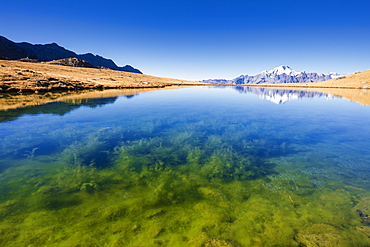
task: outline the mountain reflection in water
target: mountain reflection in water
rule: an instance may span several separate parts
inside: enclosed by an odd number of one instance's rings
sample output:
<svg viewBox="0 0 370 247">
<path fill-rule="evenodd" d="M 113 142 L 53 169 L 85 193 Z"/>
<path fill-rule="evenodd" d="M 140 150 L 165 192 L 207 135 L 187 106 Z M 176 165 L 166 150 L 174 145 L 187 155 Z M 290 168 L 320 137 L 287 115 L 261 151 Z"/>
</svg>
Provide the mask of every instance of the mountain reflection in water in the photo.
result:
<svg viewBox="0 0 370 247">
<path fill-rule="evenodd" d="M 283 89 L 252 87 L 244 87 L 238 86 L 234 88 L 241 93 L 247 93 L 251 92 L 257 94 L 261 99 L 268 100 L 276 104 L 283 104 L 289 101 L 294 100 L 305 98 L 323 97 L 324 98 L 329 99 L 333 99 L 335 96 L 328 94 L 320 92 L 306 91 Z"/>
</svg>

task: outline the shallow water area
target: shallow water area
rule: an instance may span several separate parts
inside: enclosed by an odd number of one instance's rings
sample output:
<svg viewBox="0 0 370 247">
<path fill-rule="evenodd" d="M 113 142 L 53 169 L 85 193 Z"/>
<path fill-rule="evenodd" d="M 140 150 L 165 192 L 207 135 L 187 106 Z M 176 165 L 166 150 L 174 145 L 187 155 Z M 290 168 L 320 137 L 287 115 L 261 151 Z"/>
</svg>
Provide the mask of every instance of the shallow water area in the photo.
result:
<svg viewBox="0 0 370 247">
<path fill-rule="evenodd" d="M 95 99 L 51 103 L 20 109 L 12 109 L 0 112 L 0 238 L 1 246 L 313 246 L 370 246 L 370 151 L 370 107 L 323 93 L 265 88 L 229 87 L 193 87 Z"/>
</svg>

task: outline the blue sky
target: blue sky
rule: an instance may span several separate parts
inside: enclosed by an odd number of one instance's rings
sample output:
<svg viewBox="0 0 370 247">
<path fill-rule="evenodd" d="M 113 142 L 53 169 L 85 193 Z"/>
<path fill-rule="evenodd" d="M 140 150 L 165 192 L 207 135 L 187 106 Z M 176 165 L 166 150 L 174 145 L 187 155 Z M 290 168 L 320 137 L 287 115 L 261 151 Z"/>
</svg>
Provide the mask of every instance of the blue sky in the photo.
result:
<svg viewBox="0 0 370 247">
<path fill-rule="evenodd" d="M 231 79 L 243 74 L 253 75 L 280 65 L 289 65 L 293 70 L 300 71 L 326 73 L 330 72 L 349 73 L 370 69 L 370 0 L 334 1 L 329 0 L 293 1 L 263 1 L 259 0 L 247 1 L 211 1 L 191 0 L 185 1 L 167 0 L 147 1 L 143 0 L 127 1 L 75 1 L 65 0 L 25 1 L 13 0 L 3 2 L 0 11 L 0 34 L 16 42 L 24 41 L 39 44 L 55 42 L 64 47 L 79 53 L 89 52 L 113 59 L 119 65 L 131 64 L 147 74 L 166 77 L 194 80 L 217 78 Z"/>
</svg>

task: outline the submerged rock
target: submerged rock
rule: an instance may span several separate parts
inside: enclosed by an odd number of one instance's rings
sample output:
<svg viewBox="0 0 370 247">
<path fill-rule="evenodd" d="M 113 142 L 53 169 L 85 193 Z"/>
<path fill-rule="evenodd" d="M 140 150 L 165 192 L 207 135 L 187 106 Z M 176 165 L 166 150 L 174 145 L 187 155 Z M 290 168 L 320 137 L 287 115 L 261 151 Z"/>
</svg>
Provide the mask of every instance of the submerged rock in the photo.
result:
<svg viewBox="0 0 370 247">
<path fill-rule="evenodd" d="M 300 232 L 297 236 L 297 240 L 300 244 L 300 246 L 311 247 L 333 247 L 346 246 L 350 246 L 348 242 L 340 234 L 339 230 L 332 226 L 327 224 L 315 224 Z"/>
<path fill-rule="evenodd" d="M 201 187 L 197 189 L 199 190 L 198 191 L 202 196 L 203 197 L 207 199 L 216 200 L 226 200 L 225 195 L 218 191 L 209 187 Z"/>
<path fill-rule="evenodd" d="M 363 233 L 369 238 L 370 238 L 370 226 L 358 226 L 355 228 L 358 232 L 359 231 Z"/>
<path fill-rule="evenodd" d="M 208 240 L 204 243 L 203 243 L 202 247 L 236 247 L 241 246 L 229 240 L 218 239 L 216 238 L 211 238 L 213 239 Z"/>
<path fill-rule="evenodd" d="M 151 211 L 145 216 L 146 218 L 151 219 L 151 218 L 165 214 L 165 211 L 161 209 L 157 210 L 155 210 Z"/>
<path fill-rule="evenodd" d="M 360 202 L 354 207 L 354 209 L 358 214 L 361 218 L 364 223 L 370 223 L 370 197 L 363 197 Z"/>
</svg>

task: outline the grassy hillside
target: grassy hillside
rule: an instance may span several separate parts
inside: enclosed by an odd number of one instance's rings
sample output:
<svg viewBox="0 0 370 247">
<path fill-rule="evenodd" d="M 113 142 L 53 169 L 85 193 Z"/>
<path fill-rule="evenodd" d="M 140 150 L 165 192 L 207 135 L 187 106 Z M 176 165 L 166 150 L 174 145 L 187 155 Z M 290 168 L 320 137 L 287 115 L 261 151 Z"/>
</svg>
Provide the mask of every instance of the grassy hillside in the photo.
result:
<svg viewBox="0 0 370 247">
<path fill-rule="evenodd" d="M 40 63 L 21 62 L 17 61 L 0 60 L 0 92 L 30 92 L 85 89 L 131 88 L 152 88 L 176 85 L 202 85 L 200 83 L 189 81 L 158 77 L 134 73 L 124 72 L 107 69 L 89 68 L 73 67 Z"/>
</svg>

